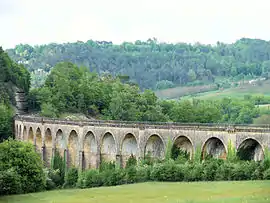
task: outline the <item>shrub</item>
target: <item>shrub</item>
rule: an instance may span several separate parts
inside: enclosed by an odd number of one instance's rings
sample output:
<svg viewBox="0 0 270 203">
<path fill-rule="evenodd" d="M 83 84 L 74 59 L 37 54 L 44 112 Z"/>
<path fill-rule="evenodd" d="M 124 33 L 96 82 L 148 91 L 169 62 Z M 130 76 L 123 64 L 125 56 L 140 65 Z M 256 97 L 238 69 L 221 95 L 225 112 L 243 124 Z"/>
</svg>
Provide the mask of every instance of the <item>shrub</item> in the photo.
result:
<svg viewBox="0 0 270 203">
<path fill-rule="evenodd" d="M 265 171 L 264 171 L 263 175 L 263 179 L 268 180 L 270 180 L 270 168 L 268 169 Z"/>
<path fill-rule="evenodd" d="M 70 168 L 67 172 L 65 176 L 65 182 L 63 186 L 65 188 L 70 188 L 75 187 L 78 179 L 78 169 L 76 168 Z"/>
<path fill-rule="evenodd" d="M 136 167 L 136 172 L 137 182 L 145 182 L 150 180 L 151 168 L 151 166 L 145 165 L 144 166 L 140 166 Z"/>
<path fill-rule="evenodd" d="M 40 115 L 45 117 L 56 118 L 58 114 L 58 112 L 56 108 L 50 103 L 42 103 L 41 108 L 41 110 Z"/>
<path fill-rule="evenodd" d="M 55 184 L 49 175 L 49 173 L 50 169 L 46 168 L 44 170 L 46 182 L 45 187 L 46 190 L 51 190 L 56 188 L 56 185 Z"/>
<path fill-rule="evenodd" d="M 226 162 L 224 164 L 220 165 L 217 169 L 215 176 L 215 180 L 219 181 L 223 180 L 223 181 L 227 180 L 231 180 L 231 175 L 233 167 L 233 164 Z"/>
<path fill-rule="evenodd" d="M 110 162 L 102 161 L 100 165 L 99 170 L 100 172 L 104 171 L 113 170 L 116 168 L 115 163 L 116 162 Z"/>
<path fill-rule="evenodd" d="M 126 182 L 129 183 L 133 183 L 137 182 L 137 171 L 135 167 L 136 166 L 134 166 L 126 168 Z"/>
<path fill-rule="evenodd" d="M 213 181 L 215 180 L 216 172 L 218 168 L 222 163 L 222 160 L 216 159 L 212 159 L 205 161 L 203 165 L 203 180 L 209 181 Z"/>
<path fill-rule="evenodd" d="M 11 108 L 3 103 L 1 100 L 1 92 L 0 94 L 0 128 L 0 142 L 1 142 L 6 139 L 12 135 L 12 122 L 13 122 L 12 118 L 13 112 Z"/>
<path fill-rule="evenodd" d="M 98 170 L 93 169 L 82 172 L 79 176 L 78 181 L 78 187 L 81 188 L 86 188 L 97 187 L 102 185 L 102 180 L 100 175 L 98 171 Z"/>
<path fill-rule="evenodd" d="M 137 161 L 135 155 L 134 157 L 132 153 L 131 155 L 127 161 L 126 164 L 126 168 L 133 167 L 137 165 Z"/>
<path fill-rule="evenodd" d="M 55 183 L 56 187 L 60 187 L 64 184 L 65 178 L 65 173 L 66 167 L 65 162 L 65 158 L 61 157 L 61 156 L 58 150 L 56 150 L 52 160 L 52 169 L 54 170 L 49 170 L 49 175 L 53 181 Z"/>
<path fill-rule="evenodd" d="M 186 181 L 201 181 L 203 178 L 203 165 L 199 163 L 193 164 L 187 164 L 183 166 L 185 166 L 184 171 L 185 174 L 184 179 Z"/>
<path fill-rule="evenodd" d="M 125 171 L 122 169 L 117 169 L 115 170 L 110 170 L 104 171 L 100 173 L 102 180 L 103 185 L 102 183 L 102 185 L 107 186 L 111 186 L 120 185 L 124 183 L 125 177 Z"/>
<path fill-rule="evenodd" d="M 246 173 L 244 166 L 241 162 L 234 164 L 231 174 L 232 181 L 233 180 L 247 180 L 249 178 Z"/>
<path fill-rule="evenodd" d="M 20 180 L 22 187 L 23 192 L 27 193 L 28 192 L 33 192 L 40 191 L 45 189 L 45 175 L 43 171 L 43 165 L 40 156 L 36 153 L 32 144 L 15 140 L 9 139 L 0 144 L 0 168 L 3 170 L 8 170 L 12 168 L 21 176 Z"/>
<path fill-rule="evenodd" d="M 20 181 L 21 179 L 20 175 L 12 168 L 5 171 L 0 171 L 0 196 L 2 195 L 19 194 L 22 192 L 22 186 Z"/>
</svg>

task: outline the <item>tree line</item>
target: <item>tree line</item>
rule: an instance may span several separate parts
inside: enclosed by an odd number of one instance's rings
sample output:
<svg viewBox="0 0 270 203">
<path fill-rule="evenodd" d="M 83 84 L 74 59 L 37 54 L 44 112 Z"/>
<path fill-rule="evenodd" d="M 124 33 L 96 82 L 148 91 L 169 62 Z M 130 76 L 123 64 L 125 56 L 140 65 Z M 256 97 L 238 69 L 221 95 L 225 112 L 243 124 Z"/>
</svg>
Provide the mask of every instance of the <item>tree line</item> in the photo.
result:
<svg viewBox="0 0 270 203">
<path fill-rule="evenodd" d="M 227 44 L 219 42 L 213 45 L 178 43 L 174 44 L 170 43 L 160 43 L 154 38 L 146 41 L 125 42 L 119 45 L 104 41 L 97 41 L 89 40 L 86 42 L 80 42 L 59 44 L 53 43 L 45 45 L 33 46 L 26 44 L 20 44 L 13 48 L 6 51 L 14 61 L 24 64 L 32 74 L 33 79 L 31 84 L 35 87 L 40 86 L 44 81 L 49 72 L 57 63 L 65 61 L 71 62 L 79 66 L 84 66 L 98 74 L 109 73 L 114 76 L 121 75 L 126 75 L 130 77 L 131 82 L 138 84 L 141 89 L 162 89 L 180 85 L 201 84 L 218 83 L 220 77 L 226 80 L 241 80 L 246 78 L 261 77 L 268 78 L 270 70 L 270 42 L 258 39 L 243 38 L 231 44 Z"/>
<path fill-rule="evenodd" d="M 151 121 L 162 122 L 169 121 L 180 122 L 213 123 L 235 123 L 239 124 L 248 123 L 252 123 L 254 118 L 258 117 L 260 113 L 258 108 L 254 105 L 266 102 L 266 98 L 262 97 L 247 97 L 243 100 L 234 100 L 227 98 L 212 101 L 204 100 L 159 100 L 153 91 L 147 90 L 141 92 L 139 87 L 129 82 L 128 78 L 120 77 L 115 77 L 108 74 L 104 74 L 100 76 L 96 73 L 90 72 L 86 67 L 79 67 L 69 62 L 63 62 L 56 65 L 51 71 L 42 87 L 32 89 L 29 95 L 30 109 L 38 111 L 42 116 L 51 117 L 59 117 L 64 113 L 82 113 L 87 116 L 101 119 L 110 120 L 137 121 Z"/>
</svg>

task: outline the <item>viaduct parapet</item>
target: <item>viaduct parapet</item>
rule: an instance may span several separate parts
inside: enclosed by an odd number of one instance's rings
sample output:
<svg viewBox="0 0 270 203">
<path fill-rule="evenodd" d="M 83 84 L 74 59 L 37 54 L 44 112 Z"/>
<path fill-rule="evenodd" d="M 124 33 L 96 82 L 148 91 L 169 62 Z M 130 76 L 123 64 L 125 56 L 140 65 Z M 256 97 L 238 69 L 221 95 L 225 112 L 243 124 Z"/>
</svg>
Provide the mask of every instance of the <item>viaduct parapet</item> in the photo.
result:
<svg viewBox="0 0 270 203">
<path fill-rule="evenodd" d="M 102 160 L 110 161 L 114 161 L 124 166 L 127 160 L 132 154 L 138 159 L 143 158 L 147 155 L 156 158 L 164 158 L 169 141 L 177 147 L 188 152 L 192 158 L 196 149 L 200 149 L 202 158 L 209 154 L 215 157 L 226 159 L 229 143 L 239 152 L 247 154 L 254 160 L 263 160 L 265 149 L 270 149 L 270 126 L 266 125 L 261 126 L 247 125 L 203 124 L 163 123 L 133 122 L 107 121 L 93 120 L 95 121 L 72 121 L 56 119 L 50 119 L 39 117 L 24 116 L 15 116 L 15 131 L 16 139 L 30 142 L 35 146 L 36 151 L 40 153 L 45 163 L 49 166 L 52 157 L 57 149 L 62 156 L 66 155 L 67 165 L 83 168 L 97 168 Z"/>
</svg>

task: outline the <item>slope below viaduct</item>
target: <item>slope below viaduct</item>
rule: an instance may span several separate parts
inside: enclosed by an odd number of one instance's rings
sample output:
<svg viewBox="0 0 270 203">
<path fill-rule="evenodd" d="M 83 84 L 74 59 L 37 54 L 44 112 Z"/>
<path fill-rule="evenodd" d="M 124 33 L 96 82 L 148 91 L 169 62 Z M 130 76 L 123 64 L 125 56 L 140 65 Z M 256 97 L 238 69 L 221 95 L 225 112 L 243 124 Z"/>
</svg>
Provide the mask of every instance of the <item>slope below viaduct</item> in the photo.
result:
<svg viewBox="0 0 270 203">
<path fill-rule="evenodd" d="M 129 122 L 107 121 L 73 121 L 25 116 L 16 116 L 14 122 L 16 139 L 31 142 L 39 153 L 46 164 L 50 166 L 50 161 L 56 150 L 67 157 L 66 161 L 68 166 L 74 166 L 82 168 L 94 168 L 98 167 L 102 160 L 110 161 L 114 161 L 124 166 L 127 160 L 132 154 L 138 159 L 144 158 L 146 154 L 156 158 L 164 158 L 166 149 L 169 141 L 177 147 L 189 152 L 192 157 L 196 149 L 200 149 L 202 158 L 207 154 L 220 158 L 226 159 L 229 143 L 235 148 L 239 154 L 248 154 L 249 159 L 260 160 L 264 159 L 264 153 L 265 149 L 270 149 L 270 126 L 231 125 L 219 124 L 197 124 L 163 123 Z"/>
</svg>

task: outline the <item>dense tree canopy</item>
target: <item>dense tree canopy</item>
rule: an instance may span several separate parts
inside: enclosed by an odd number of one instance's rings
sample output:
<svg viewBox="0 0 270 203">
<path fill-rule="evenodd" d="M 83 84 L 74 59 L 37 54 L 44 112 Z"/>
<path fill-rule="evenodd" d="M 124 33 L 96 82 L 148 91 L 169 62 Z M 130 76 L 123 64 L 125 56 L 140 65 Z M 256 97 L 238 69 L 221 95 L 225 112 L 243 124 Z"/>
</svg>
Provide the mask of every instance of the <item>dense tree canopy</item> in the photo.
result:
<svg viewBox="0 0 270 203">
<path fill-rule="evenodd" d="M 214 101 L 192 100 L 194 101 L 185 100 L 173 101 L 159 100 L 152 90 L 140 91 L 139 87 L 133 84 L 129 84 L 127 80 L 123 81 L 123 77 L 114 77 L 108 74 L 104 74 L 101 76 L 91 72 L 84 67 L 79 67 L 69 62 L 64 62 L 58 64 L 52 69 L 43 86 L 32 90 L 30 94 L 31 108 L 41 110 L 41 116 L 57 117 L 66 112 L 73 113 L 81 113 L 96 118 L 115 120 L 136 121 L 155 121 L 160 122 L 164 121 L 185 122 L 208 123 L 224 122 L 233 123 L 252 123 L 253 119 L 258 116 L 258 109 L 255 105 L 259 98 L 250 97 L 247 101 L 227 99 Z"/>
<path fill-rule="evenodd" d="M 14 62 L 9 58 L 8 54 L 3 51 L 2 47 L 0 47 L 0 142 L 8 137 L 12 135 L 12 120 L 13 110 L 11 107 L 12 105 L 15 106 L 15 97 L 14 92 L 17 87 L 25 91 L 26 95 L 28 93 L 30 86 L 30 73 L 23 65 L 19 65 Z"/>
<path fill-rule="evenodd" d="M 138 83 L 140 88 L 156 89 L 171 87 L 175 85 L 179 85 L 207 83 L 215 82 L 216 77 L 224 77 L 236 80 L 243 79 L 245 76 L 252 77 L 260 76 L 267 77 L 270 71 L 270 42 L 264 40 L 243 38 L 232 44 L 226 44 L 218 42 L 215 46 L 201 44 L 197 43 L 193 45 L 184 43 L 171 44 L 165 43 L 160 43 L 155 39 L 150 39 L 146 41 L 136 41 L 135 43 L 125 42 L 119 45 L 114 44 L 110 42 L 90 40 L 84 43 L 79 41 L 75 43 L 56 44 L 54 43 L 46 45 L 34 46 L 20 44 L 13 49 L 7 51 L 11 58 L 17 62 L 23 63 L 31 71 L 35 71 L 32 84 L 37 87 L 51 69 L 59 62 L 68 61 L 80 66 L 84 65 L 92 71 L 96 71 L 99 74 L 110 72 L 113 75 L 128 75 L 132 82 Z"/>
</svg>

